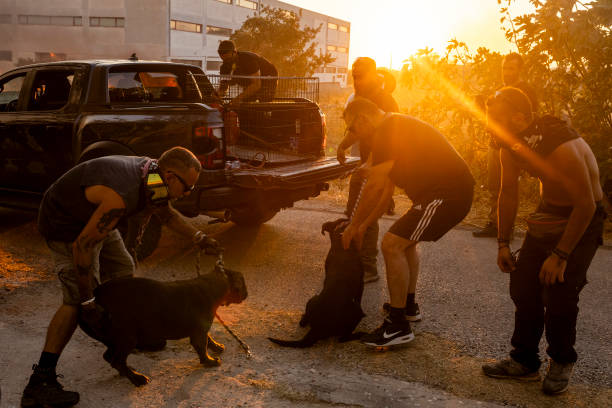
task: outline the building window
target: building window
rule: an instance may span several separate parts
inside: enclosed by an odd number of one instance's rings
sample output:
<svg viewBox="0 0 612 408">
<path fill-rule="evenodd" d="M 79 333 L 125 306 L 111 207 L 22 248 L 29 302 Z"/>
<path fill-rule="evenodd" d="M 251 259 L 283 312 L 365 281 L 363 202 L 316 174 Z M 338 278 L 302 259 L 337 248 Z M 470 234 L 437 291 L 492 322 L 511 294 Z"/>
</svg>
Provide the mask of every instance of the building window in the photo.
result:
<svg viewBox="0 0 612 408">
<path fill-rule="evenodd" d="M 347 73 L 347 71 L 348 71 L 346 67 L 338 67 L 336 71 L 338 73 Z"/>
<path fill-rule="evenodd" d="M 0 14 L 0 24 L 10 24 L 12 23 L 12 19 L 10 14 Z"/>
<path fill-rule="evenodd" d="M 257 2 L 249 0 L 236 0 L 236 4 L 239 6 L 247 8 L 254 10 L 257 10 Z"/>
<path fill-rule="evenodd" d="M 125 19 L 122 17 L 89 17 L 89 25 L 93 27 L 125 27 Z"/>
<path fill-rule="evenodd" d="M 176 20 L 171 20 L 170 23 L 170 28 L 173 30 L 183 31 L 197 33 L 201 33 L 202 31 L 202 25 L 200 24 L 193 23 Z"/>
<path fill-rule="evenodd" d="M 333 23 L 328 23 L 328 29 L 335 30 L 339 29 L 338 28 L 338 25 Z"/>
<path fill-rule="evenodd" d="M 328 51 L 335 51 L 337 50 L 336 46 L 332 45 L 328 45 L 327 48 Z"/>
<path fill-rule="evenodd" d="M 207 58 L 206 67 L 206 71 L 219 71 L 222 64 L 222 61 L 216 60 L 208 60 Z"/>
<path fill-rule="evenodd" d="M 0 51 L 0 60 L 3 61 L 12 61 L 12 51 Z"/>
<path fill-rule="evenodd" d="M 349 31 L 347 26 L 341 26 L 343 25 L 339 26 L 339 31 L 343 32 L 347 32 Z"/>
<path fill-rule="evenodd" d="M 228 28 L 219 27 L 207 25 L 206 29 L 206 33 L 212 35 L 228 36 L 229 37 L 232 33 L 232 29 Z"/>
<path fill-rule="evenodd" d="M 324 73 L 334 73 L 336 72 L 336 68 L 334 67 L 325 67 L 324 69 Z"/>
<path fill-rule="evenodd" d="M 216 0 L 216 1 L 228 4 L 232 4 L 232 0 Z"/>
<path fill-rule="evenodd" d="M 345 47 L 337 47 L 337 51 L 343 53 L 347 53 L 347 48 Z"/>
<path fill-rule="evenodd" d="M 82 26 L 82 16 L 56 16 L 34 15 L 19 15 L 18 20 L 19 24 L 28 25 L 46 25 L 69 26 Z"/>
<path fill-rule="evenodd" d="M 196 60 L 178 59 L 171 59 L 171 62 L 186 64 L 194 65 L 200 67 L 201 69 L 202 65 L 202 61 L 200 60 Z"/>
</svg>

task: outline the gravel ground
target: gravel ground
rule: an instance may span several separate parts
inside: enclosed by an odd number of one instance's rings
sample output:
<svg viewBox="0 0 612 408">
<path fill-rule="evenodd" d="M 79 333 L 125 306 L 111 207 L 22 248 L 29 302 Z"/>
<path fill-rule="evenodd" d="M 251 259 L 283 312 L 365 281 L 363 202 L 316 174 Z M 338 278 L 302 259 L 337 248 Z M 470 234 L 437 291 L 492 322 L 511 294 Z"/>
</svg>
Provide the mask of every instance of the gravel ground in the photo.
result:
<svg viewBox="0 0 612 408">
<path fill-rule="evenodd" d="M 235 341 L 215 322 L 210 333 L 226 344 L 222 367 L 213 370 L 201 368 L 187 339 L 171 342 L 162 352 L 133 354 L 129 363 L 153 378 L 150 384 L 137 390 L 100 358 L 104 347 L 77 331 L 59 364 L 66 388 L 81 391 L 83 407 L 218 407 L 222 406 L 267 407 L 323 407 L 334 406 L 395 407 L 417 406 L 434 407 L 486 406 L 555 407 L 608 407 L 612 398 L 609 341 L 612 324 L 612 301 L 609 295 L 611 250 L 599 250 L 590 272 L 590 283 L 582 293 L 577 346 L 580 357 L 569 393 L 552 399 L 541 394 L 540 384 L 491 380 L 480 373 L 480 365 L 489 359 L 506 356 L 511 333 L 513 308 L 507 292 L 508 276 L 498 272 L 494 264 L 495 240 L 474 239 L 469 229 L 457 228 L 437 243 L 422 245 L 422 269 L 417 296 L 425 319 L 415 325 L 416 341 L 386 353 L 373 352 L 357 342 L 338 344 L 333 340 L 321 341 L 312 348 L 301 350 L 280 348 L 267 341 L 266 336 L 297 338 L 306 333 L 296 325 L 307 300 L 319 290 L 323 277 L 323 263 L 329 241 L 318 233 L 321 223 L 339 217 L 340 207 L 320 199 L 301 203 L 294 209 L 283 211 L 270 222 L 257 229 L 241 230 L 230 224 L 207 225 L 205 216 L 194 221 L 204 229 L 217 237 L 226 248 L 226 265 L 244 273 L 250 296 L 244 303 L 220 309 L 220 314 L 238 335 L 249 344 L 255 357 L 247 360 Z M 0 283 L 5 289 L 0 298 L 0 382 L 3 391 L 0 406 L 16 407 L 32 363 L 38 358 L 46 327 L 60 297 L 44 242 L 37 234 L 32 220 L 11 214 L 0 214 Z M 163 280 L 193 278 L 196 257 L 188 242 L 166 233 L 158 250 L 140 265 L 137 275 Z M 382 322 L 381 304 L 389 298 L 384 280 L 366 285 L 363 306 L 367 314 L 358 329 L 371 330 Z M 394 220 L 386 217 L 380 224 L 383 232 Z M 205 259 L 205 267 L 211 267 L 213 260 Z"/>
</svg>

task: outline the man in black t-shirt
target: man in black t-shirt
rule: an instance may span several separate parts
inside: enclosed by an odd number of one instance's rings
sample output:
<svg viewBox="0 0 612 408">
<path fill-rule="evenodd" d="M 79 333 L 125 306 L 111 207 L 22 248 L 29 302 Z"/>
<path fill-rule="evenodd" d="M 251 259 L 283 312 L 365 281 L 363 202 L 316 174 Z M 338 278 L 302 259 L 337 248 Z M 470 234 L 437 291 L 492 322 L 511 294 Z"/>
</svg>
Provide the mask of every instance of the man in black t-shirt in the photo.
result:
<svg viewBox="0 0 612 408">
<path fill-rule="evenodd" d="M 220 70 L 221 76 L 230 76 L 229 80 L 222 79 L 218 95 L 223 96 L 229 87 L 234 84 L 240 85 L 243 89 L 242 93 L 232 99 L 232 104 L 251 101 L 267 102 L 273 100 L 278 80 L 278 72 L 276 68 L 273 64 L 263 57 L 254 53 L 245 51 L 237 51 L 234 43 L 230 40 L 225 40 L 220 42 L 218 49 L 218 53 L 223 61 Z M 262 79 L 259 77 L 277 77 Z"/>
<path fill-rule="evenodd" d="M 418 274 L 419 259 L 416 244 L 421 241 L 436 241 L 463 219 L 469 211 L 472 203 L 474 180 L 465 162 L 441 134 L 428 124 L 406 115 L 383 112 L 372 102 L 364 98 L 356 98 L 345 108 L 344 119 L 348 127 L 358 138 L 371 143 L 372 153 L 366 166 L 367 182 L 353 217 L 343 234 L 343 247 L 348 248 L 353 240 L 359 249 L 366 228 L 385 212 L 395 187 L 402 188 L 413 203 L 413 207 L 384 234 L 381 247 L 385 260 L 390 301 L 389 314 L 379 328 L 361 339 L 367 344 L 373 346 L 386 346 L 410 342 L 414 337 L 406 314 L 411 311 Z"/>
<path fill-rule="evenodd" d="M 500 147 L 492 136 L 489 141 L 487 156 L 487 187 L 489 195 L 489 203 L 488 223 L 481 229 L 472 233 L 476 237 L 497 237 L 497 202 L 500 186 Z M 524 62 L 520 54 L 514 53 L 510 53 L 504 57 L 502 64 L 502 79 L 504 86 L 511 86 L 519 89 L 527 95 L 531 103 L 533 113 L 537 112 L 538 101 L 534 90 L 527 82 L 521 79 Z"/>
<path fill-rule="evenodd" d="M 50 322 L 42 354 L 22 395 L 22 406 L 71 406 L 79 402 L 79 393 L 64 390 L 57 381 L 56 366 L 61 353 L 76 329 L 78 316 L 95 327 L 102 315 L 93 295 L 94 288 L 100 283 L 113 278 L 133 276 L 134 261 L 126 249 L 116 226 L 121 219 L 140 215 L 151 216 L 155 214 L 171 229 L 191 239 L 202 248 L 217 247 L 217 242 L 194 227 L 169 205 L 169 201 L 191 194 L 198 179 L 201 166 L 197 158 L 186 148 L 176 147 L 163 153 L 157 161 L 146 157 L 126 156 L 109 156 L 87 161 L 76 166 L 59 178 L 45 193 L 39 210 L 38 227 L 51 250 L 63 293 L 63 302 Z"/>
<path fill-rule="evenodd" d="M 546 394 L 558 394 L 567 390 L 577 354 L 574 348 L 579 295 L 587 280 L 587 271 L 598 247 L 602 244 L 603 224 L 606 214 L 602 205 L 603 195 L 596 158 L 585 140 L 562 120 L 551 116 L 534 119 L 529 98 L 518 88 L 504 87 L 486 102 L 488 125 L 501 149 L 501 188 L 498 211 L 498 249 L 497 262 L 501 271 L 510 274 L 510 295 L 515 305 L 514 330 L 511 341 L 512 348 L 509 358 L 483 366 L 484 373 L 490 377 L 519 379 L 536 381 L 540 379 L 539 345 L 544 329 L 548 345 L 549 369 L 541 387 Z M 528 218 L 528 230 L 517 259 L 513 257 L 510 247 L 510 237 L 518 206 L 518 180 L 521 170 L 525 170 L 538 177 L 541 183 L 541 201 L 536 212 Z"/>
<path fill-rule="evenodd" d="M 355 93 L 349 97 L 348 103 L 356 96 L 364 97 L 372 101 L 381 109 L 386 112 L 398 112 L 399 108 L 394 98 L 388 90 L 383 89 L 383 77 L 378 74 L 375 61 L 367 57 L 358 57 L 352 65 L 352 74 Z M 377 266 L 378 244 L 378 235 L 379 231 L 378 222 L 371 223 L 365 234 L 363 244 L 360 252 L 361 260 L 364 271 L 364 283 L 376 282 L 379 278 Z M 347 131 L 345 136 L 339 144 L 337 150 L 337 160 L 344 165 L 346 159 L 345 152 L 349 147 L 353 146 L 353 150 L 357 147 L 363 164 L 369 159 L 371 149 L 368 141 L 357 141 L 354 135 Z M 349 193 L 345 213 L 350 217 L 353 213 L 356 201 L 365 179 L 360 171 L 355 171 L 351 176 L 349 186 Z"/>
</svg>

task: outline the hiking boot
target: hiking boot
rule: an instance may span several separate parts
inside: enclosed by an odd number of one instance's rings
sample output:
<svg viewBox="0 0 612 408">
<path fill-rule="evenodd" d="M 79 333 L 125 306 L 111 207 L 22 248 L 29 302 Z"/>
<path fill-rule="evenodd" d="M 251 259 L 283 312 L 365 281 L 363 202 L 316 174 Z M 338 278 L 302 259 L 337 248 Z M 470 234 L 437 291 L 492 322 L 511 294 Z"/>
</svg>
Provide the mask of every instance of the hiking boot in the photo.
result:
<svg viewBox="0 0 612 408">
<path fill-rule="evenodd" d="M 506 359 L 489 364 L 482 365 L 482 369 L 485 375 L 495 378 L 508 378 L 526 381 L 537 381 L 540 379 L 539 370 L 532 370 L 511 358 L 506 358 Z"/>
<path fill-rule="evenodd" d="M 361 339 L 364 344 L 376 347 L 380 347 L 403 344 L 411 341 L 414 339 L 414 335 L 411 329 L 409 321 L 394 323 L 387 318 L 385 318 L 382 325 L 371 333 L 364 335 Z"/>
<path fill-rule="evenodd" d="M 411 303 L 406 305 L 405 310 L 405 316 L 407 321 L 414 322 L 421 322 L 421 315 L 418 303 Z M 390 310 L 390 303 L 386 302 L 383 305 L 383 310 L 388 313 Z"/>
<path fill-rule="evenodd" d="M 554 395 L 563 393 L 568 389 L 569 381 L 571 377 L 574 365 L 574 363 L 562 364 L 558 363 L 551 359 L 550 360 L 547 374 L 544 379 L 542 387 L 543 392 L 548 395 Z"/>
<path fill-rule="evenodd" d="M 79 394 L 76 392 L 63 390 L 63 386 L 57 381 L 57 377 L 62 377 L 61 375 L 57 375 L 54 368 L 42 368 L 35 364 L 33 367 L 34 372 L 31 376 L 22 396 L 21 403 L 21 407 L 25 408 L 34 407 L 70 407 L 79 403 Z"/>
<path fill-rule="evenodd" d="M 488 222 L 485 227 L 484 227 L 477 231 L 474 231 L 473 234 L 474 237 L 493 237 L 493 238 L 497 237 L 497 226 L 496 224 L 492 222 Z"/>
</svg>

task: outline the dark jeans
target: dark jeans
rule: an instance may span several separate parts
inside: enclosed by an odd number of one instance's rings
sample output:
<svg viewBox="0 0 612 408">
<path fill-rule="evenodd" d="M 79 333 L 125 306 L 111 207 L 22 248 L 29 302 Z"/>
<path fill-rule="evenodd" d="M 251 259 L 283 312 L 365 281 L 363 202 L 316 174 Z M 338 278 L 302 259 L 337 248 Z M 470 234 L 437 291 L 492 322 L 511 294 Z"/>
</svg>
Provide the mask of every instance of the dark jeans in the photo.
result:
<svg viewBox="0 0 612 408">
<path fill-rule="evenodd" d="M 560 237 L 550 240 L 538 240 L 528 233 L 521 248 L 515 271 L 511 272 L 510 281 L 510 295 L 516 307 L 515 316 L 515 327 L 511 342 L 513 349 L 510 354 L 514 360 L 534 370 L 540 368 L 539 343 L 545 327 L 548 345 L 547 354 L 557 363 L 564 364 L 576 362 L 577 354 L 574 348 L 576 336 L 576 323 L 578 312 L 579 293 L 587 282 L 587 270 L 598 247 L 602 242 L 603 224 L 606 214 L 602 207 L 598 206 L 595 214 L 589 226 L 568 259 L 564 277 L 565 283 L 557 283 L 549 287 L 540 284 L 538 276 L 542 265 L 556 245 Z"/>
</svg>

